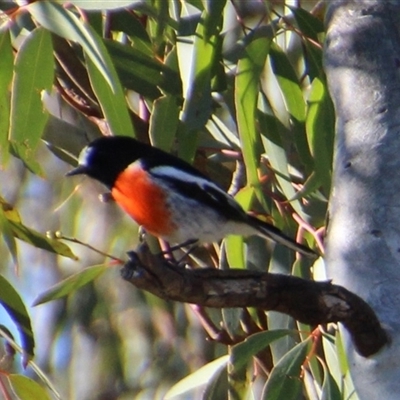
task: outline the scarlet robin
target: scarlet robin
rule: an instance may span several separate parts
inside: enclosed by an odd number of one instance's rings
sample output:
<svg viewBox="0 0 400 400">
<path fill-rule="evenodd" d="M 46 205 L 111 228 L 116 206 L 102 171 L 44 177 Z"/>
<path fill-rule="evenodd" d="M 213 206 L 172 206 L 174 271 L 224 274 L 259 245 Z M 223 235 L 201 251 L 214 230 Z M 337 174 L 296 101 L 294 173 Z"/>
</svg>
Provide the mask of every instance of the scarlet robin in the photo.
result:
<svg viewBox="0 0 400 400">
<path fill-rule="evenodd" d="M 178 244 L 192 240 L 203 242 L 211 242 L 218 241 L 228 235 L 260 235 L 283 245 L 308 257 L 315 257 L 316 253 L 306 246 L 296 242 L 274 226 L 245 212 L 235 199 L 224 191 L 214 182 L 187 162 L 159 149 L 126 136 L 110 136 L 96 139 L 83 149 L 79 157 L 78 166 L 66 175 L 84 174 L 101 182 L 110 190 L 113 198 L 119 206 L 150 233 L 169 242 Z"/>
</svg>

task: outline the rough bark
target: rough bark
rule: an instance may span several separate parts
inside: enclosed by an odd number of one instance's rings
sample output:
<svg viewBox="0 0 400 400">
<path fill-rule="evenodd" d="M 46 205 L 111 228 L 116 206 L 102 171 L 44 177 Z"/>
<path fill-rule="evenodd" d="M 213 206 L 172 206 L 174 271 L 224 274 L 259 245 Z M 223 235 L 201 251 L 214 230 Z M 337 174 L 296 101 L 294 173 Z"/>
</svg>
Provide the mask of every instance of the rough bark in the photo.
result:
<svg viewBox="0 0 400 400">
<path fill-rule="evenodd" d="M 383 348 L 381 352 L 367 359 L 359 356 L 355 350 L 351 340 L 347 341 L 351 370 L 357 393 L 361 399 L 398 399 L 400 391 L 400 336 L 400 227 L 400 134 L 400 1 L 379 0 L 335 1 L 329 2 L 327 18 L 327 35 L 325 51 L 325 62 L 330 91 L 335 105 L 337 118 L 333 187 L 330 201 L 326 256 L 328 271 L 333 282 L 344 286 L 361 297 L 371 305 L 391 336 L 391 345 Z"/>
<path fill-rule="evenodd" d="M 129 252 L 130 260 L 122 270 L 122 276 L 137 287 L 148 291 L 163 299 L 191 303 L 207 307 L 255 307 L 265 310 L 273 310 L 287 314 L 300 321 L 311 325 L 315 325 L 341 321 L 348 330 L 358 352 L 365 357 L 378 351 L 387 341 L 387 336 L 369 305 L 357 296 L 342 287 L 326 282 L 317 282 L 298 278 L 293 276 L 245 270 L 220 270 L 212 268 L 200 269 L 188 269 L 175 265 L 161 257 L 153 256 L 146 246 L 140 246 L 138 253 Z"/>
</svg>

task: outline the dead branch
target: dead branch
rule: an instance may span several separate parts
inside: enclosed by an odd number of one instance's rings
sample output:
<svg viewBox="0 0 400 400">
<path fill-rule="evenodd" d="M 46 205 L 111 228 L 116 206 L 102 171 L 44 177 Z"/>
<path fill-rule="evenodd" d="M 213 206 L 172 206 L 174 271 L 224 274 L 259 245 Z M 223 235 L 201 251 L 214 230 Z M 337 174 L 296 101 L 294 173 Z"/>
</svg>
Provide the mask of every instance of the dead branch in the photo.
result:
<svg viewBox="0 0 400 400">
<path fill-rule="evenodd" d="M 142 245 L 137 252 L 128 252 L 129 260 L 121 271 L 122 277 L 136 287 L 147 291 L 163 299 L 195 304 L 206 307 L 218 308 L 231 307 L 255 307 L 268 311 L 277 311 L 287 314 L 301 322 L 313 325 L 341 322 L 348 330 L 359 354 L 366 357 L 373 355 L 389 342 L 389 338 L 381 326 L 377 317 L 371 307 L 363 300 L 343 287 L 324 281 L 317 282 L 292 276 L 237 269 L 221 270 L 213 268 L 189 269 L 175 265 L 164 258 L 152 255 L 146 246 Z"/>
</svg>

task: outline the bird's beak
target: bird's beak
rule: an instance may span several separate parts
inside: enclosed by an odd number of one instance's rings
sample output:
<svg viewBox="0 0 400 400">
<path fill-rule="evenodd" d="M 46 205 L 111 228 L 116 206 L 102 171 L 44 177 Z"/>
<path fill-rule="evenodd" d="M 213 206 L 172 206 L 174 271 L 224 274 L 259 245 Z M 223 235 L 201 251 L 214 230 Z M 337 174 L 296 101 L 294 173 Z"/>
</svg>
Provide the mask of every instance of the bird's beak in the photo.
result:
<svg viewBox="0 0 400 400">
<path fill-rule="evenodd" d="M 82 165 L 78 165 L 77 167 L 66 173 L 66 176 L 72 176 L 82 174 L 87 174 L 87 167 Z"/>
</svg>

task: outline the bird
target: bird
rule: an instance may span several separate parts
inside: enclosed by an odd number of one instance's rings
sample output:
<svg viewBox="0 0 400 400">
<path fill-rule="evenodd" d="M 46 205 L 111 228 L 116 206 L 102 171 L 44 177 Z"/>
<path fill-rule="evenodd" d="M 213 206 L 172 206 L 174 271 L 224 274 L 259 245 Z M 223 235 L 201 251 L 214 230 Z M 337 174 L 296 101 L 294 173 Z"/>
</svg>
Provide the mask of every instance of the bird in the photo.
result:
<svg viewBox="0 0 400 400">
<path fill-rule="evenodd" d="M 170 243 L 178 244 L 191 242 L 210 243 L 219 241 L 228 235 L 238 235 L 245 236 L 258 235 L 283 245 L 307 257 L 316 258 L 316 253 L 308 247 L 295 241 L 276 227 L 246 212 L 232 196 L 227 193 L 208 177 L 189 163 L 165 151 L 127 136 L 102 136 L 89 143 L 80 153 L 77 166 L 68 172 L 66 176 L 85 175 L 102 183 L 110 192 L 112 198 L 123 210 L 149 233 Z"/>
</svg>

